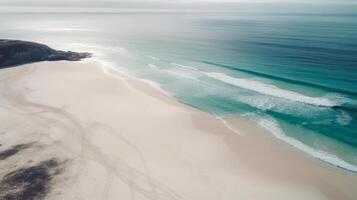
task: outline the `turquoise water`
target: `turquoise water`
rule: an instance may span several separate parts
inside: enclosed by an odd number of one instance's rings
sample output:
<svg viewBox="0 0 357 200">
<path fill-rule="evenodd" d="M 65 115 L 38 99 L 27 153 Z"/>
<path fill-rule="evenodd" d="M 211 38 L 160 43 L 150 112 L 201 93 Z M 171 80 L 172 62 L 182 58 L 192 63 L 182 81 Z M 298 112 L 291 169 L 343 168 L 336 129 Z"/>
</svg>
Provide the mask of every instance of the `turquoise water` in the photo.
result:
<svg viewBox="0 0 357 200">
<path fill-rule="evenodd" d="M 251 119 L 280 139 L 313 156 L 334 165 L 357 172 L 357 13 L 350 12 L 341 13 L 301 14 L 297 13 L 179 13 L 132 13 L 52 14 L 47 13 L 41 14 L 0 14 L 0 38 L 22 39 L 47 43 L 53 47 L 94 52 L 97 58 L 109 65 L 134 76 L 155 82 L 163 89 L 182 102 L 216 115 L 227 116 L 241 116 Z"/>
</svg>

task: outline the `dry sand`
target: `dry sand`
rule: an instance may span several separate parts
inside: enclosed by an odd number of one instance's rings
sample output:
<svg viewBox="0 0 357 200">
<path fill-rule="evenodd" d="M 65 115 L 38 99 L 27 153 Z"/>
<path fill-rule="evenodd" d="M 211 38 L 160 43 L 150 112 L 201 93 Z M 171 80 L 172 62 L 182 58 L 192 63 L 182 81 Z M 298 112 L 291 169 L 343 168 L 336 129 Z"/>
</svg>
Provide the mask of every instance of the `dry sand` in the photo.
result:
<svg viewBox="0 0 357 200">
<path fill-rule="evenodd" d="M 139 81 L 131 79 L 122 75 L 108 76 L 97 63 L 44 62 L 0 70 L 0 121 L 0 200 L 16 196 L 24 198 L 31 195 L 37 199 L 80 199 L 87 200 L 122 199 L 147 199 L 160 200 L 173 199 L 204 200 L 273 199 L 296 200 L 321 199 L 352 200 L 357 199 L 357 175 L 314 159 L 273 138 L 270 134 L 244 119 L 234 118 L 228 120 L 236 131 L 229 130 L 221 121 L 210 115 L 181 104 Z M 17 181 L 23 177 L 32 177 L 22 183 Z"/>
</svg>

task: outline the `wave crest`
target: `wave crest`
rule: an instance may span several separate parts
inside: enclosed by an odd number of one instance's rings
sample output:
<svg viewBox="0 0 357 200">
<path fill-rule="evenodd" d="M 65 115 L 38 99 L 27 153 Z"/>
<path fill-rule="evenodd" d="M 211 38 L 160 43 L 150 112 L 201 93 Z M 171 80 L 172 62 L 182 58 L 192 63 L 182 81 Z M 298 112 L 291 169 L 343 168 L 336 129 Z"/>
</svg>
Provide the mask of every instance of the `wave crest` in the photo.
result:
<svg viewBox="0 0 357 200">
<path fill-rule="evenodd" d="M 268 119 L 262 118 L 264 119 L 260 119 L 256 120 L 260 126 L 272 133 L 275 137 L 304 152 L 316 158 L 321 160 L 338 167 L 355 172 L 357 172 L 357 166 L 351 164 L 332 154 L 327 152 L 321 151 L 318 150 L 306 145 L 301 142 L 286 135 L 285 134 L 283 130 L 281 129 L 276 121 L 272 119 Z"/>
<path fill-rule="evenodd" d="M 335 102 L 323 97 L 312 97 L 301 94 L 296 92 L 283 89 L 270 84 L 263 83 L 258 81 L 240 78 L 231 77 L 223 73 L 212 72 L 208 72 L 204 74 L 208 75 L 207 76 L 231 85 L 254 91 L 262 94 L 276 97 L 285 99 L 291 101 L 318 106 L 331 107 L 338 106 Z"/>
</svg>

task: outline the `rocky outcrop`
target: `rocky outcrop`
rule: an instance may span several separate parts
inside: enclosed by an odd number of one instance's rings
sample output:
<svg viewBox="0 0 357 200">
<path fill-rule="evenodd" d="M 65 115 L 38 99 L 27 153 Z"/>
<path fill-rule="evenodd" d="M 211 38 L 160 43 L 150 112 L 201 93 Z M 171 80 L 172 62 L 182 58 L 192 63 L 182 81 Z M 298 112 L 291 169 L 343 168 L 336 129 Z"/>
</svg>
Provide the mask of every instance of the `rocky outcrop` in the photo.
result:
<svg viewBox="0 0 357 200">
<path fill-rule="evenodd" d="M 15 66 L 23 64 L 36 62 L 43 61 L 56 61 L 63 60 L 74 61 L 78 61 L 82 59 L 90 57 L 92 55 L 89 53 L 79 53 L 70 51 L 66 51 L 56 50 L 51 48 L 46 45 L 32 42 L 15 40 L 0 40 L 0 69 L 3 68 Z"/>
</svg>

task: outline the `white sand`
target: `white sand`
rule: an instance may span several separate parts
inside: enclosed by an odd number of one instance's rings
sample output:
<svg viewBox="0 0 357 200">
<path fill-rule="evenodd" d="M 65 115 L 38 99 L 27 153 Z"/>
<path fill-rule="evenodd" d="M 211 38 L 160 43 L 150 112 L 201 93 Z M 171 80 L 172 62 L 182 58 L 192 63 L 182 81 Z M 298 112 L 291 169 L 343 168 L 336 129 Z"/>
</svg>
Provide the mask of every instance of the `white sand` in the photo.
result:
<svg viewBox="0 0 357 200">
<path fill-rule="evenodd" d="M 52 158 L 61 162 L 61 172 L 54 177 L 48 199 L 73 199 L 94 200 L 111 199 L 120 200 L 133 199 L 137 200 L 146 199 L 228 200 L 247 199 L 298 200 L 335 199 L 352 200 L 357 199 L 357 175 L 317 161 L 277 140 L 253 124 L 242 119 L 230 119 L 232 127 L 242 135 L 235 133 L 214 117 L 181 104 L 163 95 L 141 82 L 126 79 L 122 76 L 108 76 L 95 62 L 86 64 L 65 62 L 40 63 L 0 70 L 1 89 L 0 114 L 0 152 L 17 144 L 35 142 L 32 146 L 0 162 L 0 178 L 18 168 L 32 166 L 39 162 Z"/>
</svg>

